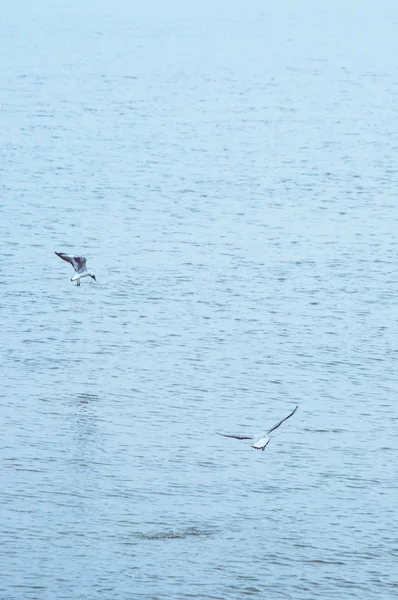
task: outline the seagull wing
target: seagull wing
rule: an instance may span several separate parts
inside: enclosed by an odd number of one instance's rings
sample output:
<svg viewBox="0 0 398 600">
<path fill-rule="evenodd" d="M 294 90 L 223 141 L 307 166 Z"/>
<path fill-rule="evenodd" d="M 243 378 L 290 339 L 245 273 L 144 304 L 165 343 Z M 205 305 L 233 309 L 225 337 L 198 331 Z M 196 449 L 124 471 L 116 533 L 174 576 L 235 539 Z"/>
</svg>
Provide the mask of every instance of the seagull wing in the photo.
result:
<svg viewBox="0 0 398 600">
<path fill-rule="evenodd" d="M 241 440 L 252 440 L 253 438 L 253 436 L 244 435 L 238 434 L 229 434 L 217 432 L 215 432 L 219 435 L 226 437 L 233 438 Z"/>
<path fill-rule="evenodd" d="M 268 429 L 267 435 L 268 435 L 273 431 L 279 427 L 282 423 L 288 419 L 295 413 L 298 408 L 298 406 L 296 406 L 294 410 L 288 416 L 284 418 L 269 430 Z"/>
<path fill-rule="evenodd" d="M 84 257 L 75 256 L 74 258 L 73 256 L 73 260 L 77 267 L 77 269 L 75 266 L 75 270 L 78 272 L 79 272 L 86 269 L 86 258 Z"/>
<path fill-rule="evenodd" d="M 71 264 L 76 272 L 80 272 L 82 270 L 86 268 L 86 258 L 82 257 L 73 257 L 61 252 L 62 253 L 55 252 L 60 258 Z"/>
</svg>

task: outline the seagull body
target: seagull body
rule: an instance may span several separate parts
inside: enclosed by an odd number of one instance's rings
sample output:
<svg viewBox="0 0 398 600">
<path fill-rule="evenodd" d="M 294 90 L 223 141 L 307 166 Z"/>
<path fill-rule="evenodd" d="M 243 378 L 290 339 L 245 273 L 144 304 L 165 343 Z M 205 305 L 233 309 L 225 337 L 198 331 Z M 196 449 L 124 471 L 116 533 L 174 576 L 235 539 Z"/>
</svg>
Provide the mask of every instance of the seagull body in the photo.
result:
<svg viewBox="0 0 398 600">
<path fill-rule="evenodd" d="M 265 447 L 267 446 L 270 441 L 269 434 L 273 431 L 277 429 L 281 424 L 292 416 L 297 410 L 298 406 L 296 406 L 294 410 L 286 417 L 284 418 L 269 430 L 267 431 L 265 436 L 262 437 L 251 446 L 255 449 L 260 449 L 264 451 Z M 250 435 L 230 434 L 218 433 L 225 437 L 229 437 L 241 440 L 252 440 L 256 438 Z"/>
<path fill-rule="evenodd" d="M 73 267 L 76 273 L 71 279 L 71 281 L 76 281 L 77 286 L 80 286 L 80 280 L 85 277 L 90 276 L 96 281 L 96 278 L 94 274 L 86 268 L 86 258 L 78 256 L 70 256 L 66 254 L 61 252 L 62 253 L 55 252 L 60 258 L 70 263 Z"/>
</svg>

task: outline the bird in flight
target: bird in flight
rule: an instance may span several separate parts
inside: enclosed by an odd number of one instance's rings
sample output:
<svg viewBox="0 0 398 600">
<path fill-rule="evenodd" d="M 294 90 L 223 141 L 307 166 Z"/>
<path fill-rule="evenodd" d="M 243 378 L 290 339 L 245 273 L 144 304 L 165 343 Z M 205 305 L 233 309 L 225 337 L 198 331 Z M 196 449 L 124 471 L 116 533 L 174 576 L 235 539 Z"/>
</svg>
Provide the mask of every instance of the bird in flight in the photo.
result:
<svg viewBox="0 0 398 600">
<path fill-rule="evenodd" d="M 263 451 L 270 441 L 269 434 L 275 430 L 285 421 L 291 417 L 295 413 L 299 406 L 296 406 L 294 410 L 286 417 L 284 418 L 266 432 L 267 433 L 252 445 L 253 448 L 263 450 Z M 252 440 L 256 439 L 255 436 L 250 435 L 230 434 L 216 432 L 220 435 L 241 440 Z"/>
<path fill-rule="evenodd" d="M 71 279 L 71 281 L 76 281 L 77 286 L 80 286 L 81 282 L 79 281 L 84 277 L 90 276 L 97 282 L 95 275 L 91 271 L 87 270 L 86 265 L 86 258 L 78 256 L 70 256 L 64 253 L 60 252 L 61 253 L 55 252 L 60 258 L 70 263 L 73 267 L 76 273 Z"/>
</svg>

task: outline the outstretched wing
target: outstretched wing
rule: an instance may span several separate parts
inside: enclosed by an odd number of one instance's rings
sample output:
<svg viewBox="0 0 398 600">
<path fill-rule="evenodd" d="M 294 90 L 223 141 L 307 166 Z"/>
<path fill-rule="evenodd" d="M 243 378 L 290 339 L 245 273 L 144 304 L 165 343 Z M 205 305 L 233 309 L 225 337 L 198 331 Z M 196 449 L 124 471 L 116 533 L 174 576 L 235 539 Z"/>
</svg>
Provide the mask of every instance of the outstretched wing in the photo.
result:
<svg viewBox="0 0 398 600">
<path fill-rule="evenodd" d="M 75 266 L 75 270 L 76 270 L 79 272 L 86 269 L 86 258 L 84 257 L 80 257 L 76 256 L 72 258 L 74 262 L 77 266 L 77 270 Z"/>
<path fill-rule="evenodd" d="M 219 435 L 226 437 L 233 438 L 241 440 L 252 440 L 253 438 L 253 436 L 244 435 L 236 434 L 228 434 L 217 432 L 215 432 Z"/>
<path fill-rule="evenodd" d="M 282 423 L 288 419 L 295 413 L 298 408 L 298 406 L 296 406 L 294 410 L 288 416 L 283 419 L 269 430 L 268 429 L 267 435 L 268 435 L 273 431 L 279 427 Z"/>
<path fill-rule="evenodd" d="M 77 256 L 73 257 L 61 252 L 62 253 L 55 252 L 60 258 L 70 263 L 73 267 L 76 272 L 80 272 L 82 270 L 86 268 L 86 258 Z"/>
</svg>

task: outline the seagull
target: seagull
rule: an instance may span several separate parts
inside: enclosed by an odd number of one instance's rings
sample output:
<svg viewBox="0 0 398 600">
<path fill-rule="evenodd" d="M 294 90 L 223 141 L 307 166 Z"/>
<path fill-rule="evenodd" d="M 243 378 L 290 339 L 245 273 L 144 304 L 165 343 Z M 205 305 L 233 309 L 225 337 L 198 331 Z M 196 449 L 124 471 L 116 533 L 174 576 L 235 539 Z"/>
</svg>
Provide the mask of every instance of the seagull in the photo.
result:
<svg viewBox="0 0 398 600">
<path fill-rule="evenodd" d="M 86 265 L 86 258 L 78 256 L 70 256 L 64 253 L 60 252 L 61 253 L 55 252 L 55 254 L 72 265 L 77 274 L 71 278 L 71 281 L 76 281 L 78 287 L 81 284 L 80 279 L 84 277 L 90 276 L 96 281 L 97 281 L 95 276 L 92 272 L 87 270 Z"/>
<path fill-rule="evenodd" d="M 270 439 L 268 436 L 271 432 L 277 429 L 281 424 L 292 416 L 297 410 L 298 406 L 296 406 L 294 410 L 286 417 L 284 418 L 269 430 L 267 431 L 265 436 L 261 438 L 253 444 L 252 443 L 252 448 L 257 449 L 264 450 L 270 441 Z M 220 435 L 241 440 L 252 440 L 256 438 L 250 435 L 230 434 L 216 432 Z"/>
</svg>

